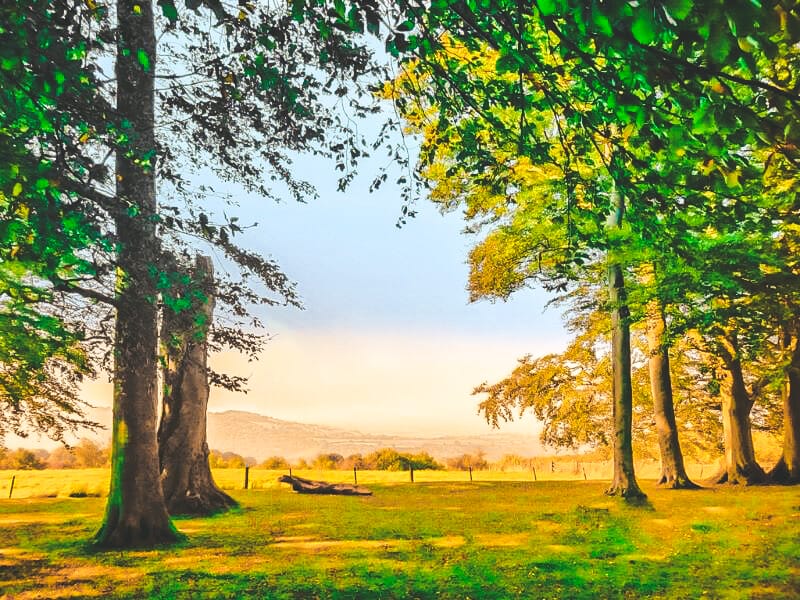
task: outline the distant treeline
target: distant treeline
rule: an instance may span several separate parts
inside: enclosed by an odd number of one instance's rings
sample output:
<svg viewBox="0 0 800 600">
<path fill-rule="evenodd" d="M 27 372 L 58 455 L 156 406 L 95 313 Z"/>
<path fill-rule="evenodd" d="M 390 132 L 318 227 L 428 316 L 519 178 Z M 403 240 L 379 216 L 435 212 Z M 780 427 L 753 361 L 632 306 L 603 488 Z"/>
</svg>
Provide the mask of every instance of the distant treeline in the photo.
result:
<svg viewBox="0 0 800 600">
<path fill-rule="evenodd" d="M 346 456 L 336 453 L 322 453 L 311 459 L 299 459 L 291 461 L 281 456 L 274 456 L 260 462 L 252 458 L 246 458 L 231 452 L 220 452 L 212 450 L 209 459 L 210 465 L 214 468 L 242 468 L 246 466 L 271 470 L 287 470 L 291 468 L 302 470 L 351 470 L 355 468 L 361 470 L 407 471 L 413 466 L 414 470 L 496 470 L 500 471 L 529 470 L 533 468 L 542 468 L 553 461 L 574 463 L 575 457 L 542 457 L 532 458 L 509 454 L 496 461 L 488 461 L 484 453 L 479 451 L 472 454 L 467 453 L 444 459 L 437 459 L 425 452 L 413 454 L 400 452 L 392 448 L 384 448 L 365 455 L 357 454 Z M 590 456 L 588 460 L 596 460 L 596 456 Z"/>
<path fill-rule="evenodd" d="M 8 450 L 0 446 L 0 469 L 17 470 L 66 469 L 71 468 L 93 468 L 109 466 L 109 460 L 110 452 L 108 447 L 102 447 L 88 439 L 82 439 L 77 444 L 71 447 L 60 446 L 51 451 L 43 449 L 24 449 Z"/>
<path fill-rule="evenodd" d="M 211 450 L 208 461 L 212 468 L 242 468 L 246 466 L 271 470 L 287 470 L 291 468 L 302 470 L 368 470 L 407 471 L 413 466 L 413 470 L 480 470 L 509 471 L 554 469 L 563 471 L 562 462 L 572 468 L 578 461 L 587 463 L 605 460 L 609 458 L 596 451 L 586 454 L 530 457 L 508 454 L 495 461 L 489 461 L 483 452 L 467 453 L 444 459 L 436 459 L 427 452 L 405 453 L 392 448 L 383 448 L 365 455 L 357 454 L 346 456 L 336 453 L 323 453 L 310 460 L 302 458 L 292 461 L 280 456 L 274 456 L 260 462 L 252 457 L 244 457 L 236 453 Z M 59 447 L 52 451 L 41 449 L 26 449 L 8 450 L 0 447 L 0 469 L 17 470 L 46 469 L 93 468 L 109 466 L 109 448 L 100 446 L 88 439 L 83 439 L 73 447 Z"/>
</svg>

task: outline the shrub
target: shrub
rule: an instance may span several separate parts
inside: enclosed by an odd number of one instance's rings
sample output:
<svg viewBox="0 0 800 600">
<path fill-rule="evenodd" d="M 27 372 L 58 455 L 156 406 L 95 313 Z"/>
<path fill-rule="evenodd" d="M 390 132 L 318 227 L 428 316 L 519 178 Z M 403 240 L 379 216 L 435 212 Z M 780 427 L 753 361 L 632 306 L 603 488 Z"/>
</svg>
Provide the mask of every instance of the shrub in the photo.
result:
<svg viewBox="0 0 800 600">
<path fill-rule="evenodd" d="M 83 438 L 79 442 L 73 449 L 73 453 L 75 457 L 75 466 L 79 468 L 93 468 L 105 466 L 109 464 L 109 458 L 110 454 L 108 449 L 101 448 L 95 443 L 89 439 Z"/>
<path fill-rule="evenodd" d="M 76 468 L 76 458 L 73 451 L 63 446 L 59 446 L 50 453 L 47 462 L 48 468 L 55 469 L 59 469 Z"/>
<path fill-rule="evenodd" d="M 44 460 L 33 451 L 26 449 L 18 449 L 5 454 L 2 467 L 7 469 L 30 470 L 40 470 L 45 469 L 47 465 Z"/>
<path fill-rule="evenodd" d="M 327 454 L 319 454 L 314 460 L 312 464 L 312 468 L 320 470 L 329 470 L 338 469 L 344 461 L 344 457 L 342 455 L 334 453 Z"/>
<path fill-rule="evenodd" d="M 280 456 L 274 456 L 268 458 L 262 462 L 259 466 L 259 468 L 270 470 L 283 470 L 288 469 L 290 465 L 286 459 Z"/>
<path fill-rule="evenodd" d="M 209 454 L 209 465 L 213 468 L 244 468 L 247 463 L 245 458 L 233 452 L 227 452 L 221 453 L 212 449 Z M 255 462 L 254 459 L 248 459 L 246 460 Z"/>
<path fill-rule="evenodd" d="M 387 470 L 391 471 L 408 470 L 413 466 L 414 470 L 433 469 L 439 469 L 443 468 L 441 464 L 437 463 L 432 456 L 424 452 L 412 455 L 408 453 L 400 453 L 391 448 L 385 448 L 369 454 L 363 459 L 364 469 Z"/>
<path fill-rule="evenodd" d="M 477 470 L 484 470 L 488 468 L 488 463 L 483 452 L 480 451 L 475 454 L 463 454 L 457 457 L 447 459 L 447 467 L 453 470 L 467 470 L 471 467 Z"/>
</svg>

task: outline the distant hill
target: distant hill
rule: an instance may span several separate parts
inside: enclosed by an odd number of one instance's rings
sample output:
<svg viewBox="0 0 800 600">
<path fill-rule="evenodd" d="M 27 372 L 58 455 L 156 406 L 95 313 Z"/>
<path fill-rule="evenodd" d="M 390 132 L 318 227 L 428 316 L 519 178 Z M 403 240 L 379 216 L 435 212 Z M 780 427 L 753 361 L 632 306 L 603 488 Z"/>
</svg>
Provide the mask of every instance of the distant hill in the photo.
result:
<svg viewBox="0 0 800 600">
<path fill-rule="evenodd" d="M 310 458 L 322 453 L 337 453 L 345 456 L 357 453 L 365 454 L 380 448 L 391 447 L 403 452 L 427 451 L 438 459 L 483 451 L 489 459 L 497 459 L 506 454 L 517 454 L 525 456 L 539 455 L 544 453 L 537 437 L 533 435 L 494 433 L 475 435 L 427 437 L 370 434 L 325 426 L 285 421 L 244 411 L 228 411 L 220 413 L 208 413 L 208 434 L 209 446 L 217 450 L 233 452 L 261 460 L 270 456 L 282 456 L 289 459 Z"/>
<path fill-rule="evenodd" d="M 321 453 L 336 453 L 346 456 L 358 453 L 365 454 L 381 448 L 391 447 L 403 452 L 416 452 L 425 451 L 440 459 L 481 451 L 492 461 L 506 454 L 533 456 L 544 454 L 541 443 L 535 435 L 496 433 L 426 437 L 372 434 L 326 426 L 286 421 L 245 411 L 226 411 L 208 414 L 208 440 L 210 448 L 223 452 L 228 451 L 260 460 L 273 456 L 282 456 L 288 459 L 312 458 Z M 95 408 L 86 416 L 107 427 L 94 433 L 78 434 L 106 445 L 110 439 L 111 408 Z M 10 437 L 5 441 L 9 447 L 45 447 L 51 449 L 56 445 L 49 440 L 33 437 L 25 439 Z"/>
</svg>

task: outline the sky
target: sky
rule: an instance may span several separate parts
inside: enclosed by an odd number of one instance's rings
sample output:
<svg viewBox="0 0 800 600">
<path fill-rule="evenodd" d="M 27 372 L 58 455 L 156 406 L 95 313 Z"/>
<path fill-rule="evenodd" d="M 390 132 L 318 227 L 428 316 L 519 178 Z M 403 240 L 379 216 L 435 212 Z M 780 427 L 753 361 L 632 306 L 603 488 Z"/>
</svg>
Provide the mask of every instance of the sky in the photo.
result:
<svg viewBox="0 0 800 600">
<path fill-rule="evenodd" d="M 536 290 L 523 290 L 506 302 L 468 302 L 466 256 L 476 239 L 462 234 L 461 214 L 441 215 L 431 202 L 417 203 L 418 216 L 401 228 L 395 227 L 401 208 L 400 191 L 389 184 L 372 194 L 368 193 L 370 164 L 344 194 L 336 191 L 335 176 L 325 163 L 302 159 L 295 167 L 315 184 L 321 197 L 302 205 L 294 202 L 268 203 L 228 186 L 241 205 L 242 222 L 259 221 L 242 240 L 243 245 L 273 258 L 297 284 L 305 310 L 290 308 L 266 309 L 261 314 L 272 337 L 258 363 L 247 363 L 231 353 L 211 358 L 213 366 L 251 377 L 247 396 L 213 389 L 208 410 L 243 409 L 283 419 L 338 426 L 378 433 L 413 433 L 429 435 L 484 433 L 491 431 L 484 418 L 477 415 L 477 399 L 470 391 L 484 381 L 495 382 L 511 371 L 519 357 L 563 350 L 567 339 L 557 309 L 544 310 L 548 295 Z M 536 422 L 527 417 L 501 431 L 533 432 Z"/>
</svg>

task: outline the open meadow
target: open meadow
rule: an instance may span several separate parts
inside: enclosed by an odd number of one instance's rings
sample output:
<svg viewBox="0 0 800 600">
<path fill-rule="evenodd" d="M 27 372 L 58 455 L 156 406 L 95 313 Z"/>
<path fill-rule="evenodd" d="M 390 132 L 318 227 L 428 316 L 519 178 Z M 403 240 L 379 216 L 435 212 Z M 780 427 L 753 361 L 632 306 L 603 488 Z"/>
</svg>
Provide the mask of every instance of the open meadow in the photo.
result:
<svg viewBox="0 0 800 600">
<path fill-rule="evenodd" d="M 405 472 L 362 472 L 359 481 L 373 489 L 373 497 L 312 496 L 296 494 L 275 481 L 280 472 L 250 471 L 256 489 L 241 490 L 241 470 L 215 471 L 216 477 L 242 505 L 239 509 L 211 518 L 174 520 L 188 540 L 176 546 L 157 550 L 93 552 L 87 543 L 101 523 L 107 470 L 99 470 L 18 472 L 21 487 L 7 500 L 10 472 L 0 472 L 5 492 L 0 503 L 0 597 L 17 599 L 86 597 L 109 598 L 603 598 L 797 598 L 800 587 L 800 496 L 794 487 L 719 487 L 693 491 L 659 490 L 648 479 L 643 482 L 650 506 L 634 507 L 604 496 L 605 481 L 512 481 L 522 474 L 477 472 L 474 482 L 465 481 L 463 472 L 419 472 L 413 485 Z M 345 481 L 348 472 L 297 472 L 301 475 Z"/>
</svg>

